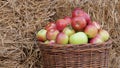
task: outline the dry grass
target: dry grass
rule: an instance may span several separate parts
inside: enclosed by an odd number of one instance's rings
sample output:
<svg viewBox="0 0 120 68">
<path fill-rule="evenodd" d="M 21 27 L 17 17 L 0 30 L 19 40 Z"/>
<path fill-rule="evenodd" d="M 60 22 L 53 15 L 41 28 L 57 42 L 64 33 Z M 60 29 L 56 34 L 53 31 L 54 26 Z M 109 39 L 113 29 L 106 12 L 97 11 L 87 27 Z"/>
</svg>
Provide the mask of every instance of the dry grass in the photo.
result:
<svg viewBox="0 0 120 68">
<path fill-rule="evenodd" d="M 17 68 L 15 67 L 22 68 L 38 68 L 42 67 L 40 60 L 41 59 L 40 52 L 35 41 L 35 34 L 40 28 L 44 27 L 45 24 L 50 21 L 54 21 L 58 19 L 58 18 L 62 18 L 67 15 L 71 16 L 71 12 L 74 7 L 79 7 L 86 11 L 88 13 L 89 13 L 93 20 L 99 21 L 104 29 L 108 30 L 111 35 L 111 39 L 112 38 L 114 42 L 113 47 L 111 50 L 111 68 L 120 68 L 120 64 L 119 66 L 120 60 L 120 42 L 119 44 L 120 36 L 119 38 L 120 32 L 120 22 L 120 11 L 119 9 L 120 5 L 120 1 L 118 0 L 0 0 L 0 67 L 9 68 Z"/>
</svg>

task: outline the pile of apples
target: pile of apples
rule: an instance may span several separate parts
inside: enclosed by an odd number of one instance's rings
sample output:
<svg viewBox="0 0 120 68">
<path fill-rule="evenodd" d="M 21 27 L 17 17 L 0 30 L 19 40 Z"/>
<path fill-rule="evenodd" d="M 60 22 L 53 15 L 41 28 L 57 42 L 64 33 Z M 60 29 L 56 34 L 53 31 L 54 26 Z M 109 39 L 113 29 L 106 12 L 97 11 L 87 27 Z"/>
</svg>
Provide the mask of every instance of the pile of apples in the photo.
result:
<svg viewBox="0 0 120 68">
<path fill-rule="evenodd" d="M 85 12 L 81 9 L 79 8 L 75 8 L 72 12 L 72 17 L 70 17 L 68 16 L 62 19 L 59 19 L 55 22 L 51 22 L 47 24 L 44 28 L 39 31 L 38 32 L 36 35 L 38 40 L 47 44 L 84 44 L 91 43 L 93 44 L 106 42 L 109 38 L 110 37 L 108 32 L 106 30 L 102 29 L 99 23 L 95 21 L 91 21 L 90 15 Z"/>
</svg>

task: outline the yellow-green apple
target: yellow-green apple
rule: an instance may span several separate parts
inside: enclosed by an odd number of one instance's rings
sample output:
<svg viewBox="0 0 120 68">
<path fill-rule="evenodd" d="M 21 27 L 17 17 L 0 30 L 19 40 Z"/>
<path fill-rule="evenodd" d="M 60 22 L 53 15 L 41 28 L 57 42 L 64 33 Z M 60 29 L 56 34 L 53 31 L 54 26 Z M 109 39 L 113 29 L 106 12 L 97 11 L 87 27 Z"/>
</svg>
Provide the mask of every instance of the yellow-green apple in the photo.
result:
<svg viewBox="0 0 120 68">
<path fill-rule="evenodd" d="M 67 21 L 67 25 L 71 25 L 72 19 L 71 21 L 71 17 L 67 16 L 63 18 Z"/>
<path fill-rule="evenodd" d="M 108 40 L 110 36 L 108 32 L 106 30 L 102 30 L 102 28 L 99 32 L 99 34 L 101 37 L 103 41 L 107 41 Z"/>
<path fill-rule="evenodd" d="M 43 29 L 42 29 L 39 31 L 38 32 L 36 35 L 37 39 L 40 41 L 46 41 L 46 34 L 47 30 Z"/>
<path fill-rule="evenodd" d="M 69 36 L 70 36 L 76 32 L 72 29 L 73 28 L 67 27 L 65 29 L 64 27 L 63 33 L 64 33 Z"/>
<path fill-rule="evenodd" d="M 88 43 L 88 39 L 87 35 L 83 32 L 78 32 L 70 36 L 69 43 L 72 44 L 84 44 Z"/>
<path fill-rule="evenodd" d="M 48 44 L 55 44 L 55 40 L 49 40 L 51 41 L 47 40 L 43 43 Z"/>
<path fill-rule="evenodd" d="M 52 30 L 48 30 L 46 34 L 47 39 L 50 40 L 55 40 L 57 36 L 57 34 L 60 32 L 56 29 L 50 29 Z"/>
<path fill-rule="evenodd" d="M 90 43 L 96 44 L 97 43 L 103 43 L 105 41 L 102 40 L 100 35 L 98 33 L 98 35 L 90 40 Z"/>
<path fill-rule="evenodd" d="M 86 20 L 84 19 L 86 18 L 80 17 L 75 17 L 72 19 L 72 23 L 71 23 L 74 30 L 79 31 L 83 30 L 86 26 L 87 24 Z"/>
<path fill-rule="evenodd" d="M 67 21 L 64 19 L 58 19 L 56 22 L 56 26 L 59 31 L 62 31 L 67 25 Z"/>
<path fill-rule="evenodd" d="M 84 31 L 87 35 L 89 39 L 90 38 L 94 38 L 98 33 L 98 30 L 96 26 L 89 24 L 91 25 L 87 25 Z"/>
<path fill-rule="evenodd" d="M 47 40 L 43 43 L 48 44 L 49 44 L 49 42 L 51 41 Z"/>
<path fill-rule="evenodd" d="M 46 30 L 55 29 L 56 29 L 56 24 L 53 22 L 49 22 L 51 23 L 48 23 L 45 27 Z"/>
<path fill-rule="evenodd" d="M 59 44 L 68 44 L 69 37 L 67 37 L 69 36 L 62 32 L 58 34 L 56 39 L 56 43 Z"/>
</svg>

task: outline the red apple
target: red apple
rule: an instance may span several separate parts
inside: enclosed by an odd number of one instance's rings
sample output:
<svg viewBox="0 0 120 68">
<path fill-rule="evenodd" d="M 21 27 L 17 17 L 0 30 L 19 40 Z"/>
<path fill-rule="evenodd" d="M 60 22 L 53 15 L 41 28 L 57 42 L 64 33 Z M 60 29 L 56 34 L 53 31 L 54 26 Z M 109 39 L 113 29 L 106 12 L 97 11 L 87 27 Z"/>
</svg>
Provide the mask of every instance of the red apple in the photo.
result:
<svg viewBox="0 0 120 68">
<path fill-rule="evenodd" d="M 48 43 L 51 44 L 55 44 L 55 40 L 52 40 Z"/>
<path fill-rule="evenodd" d="M 79 17 L 77 16 L 82 17 L 84 17 L 87 23 L 91 23 L 91 20 L 89 15 L 81 9 L 79 8 L 75 8 L 72 13 L 72 17 Z"/>
<path fill-rule="evenodd" d="M 75 17 L 80 16 L 85 13 L 82 9 L 78 8 L 75 8 L 72 12 L 72 17 Z"/>
<path fill-rule="evenodd" d="M 59 31 L 62 31 L 67 25 L 67 21 L 63 19 L 60 19 L 56 21 L 56 26 Z"/>
<path fill-rule="evenodd" d="M 86 13 L 82 14 L 81 16 L 85 18 L 87 23 L 90 24 L 91 23 L 91 19 L 89 15 Z"/>
<path fill-rule="evenodd" d="M 38 32 L 36 35 L 37 39 L 40 41 L 46 41 L 46 34 L 47 30 L 43 29 L 42 29 L 39 31 Z"/>
<path fill-rule="evenodd" d="M 57 34 L 60 32 L 56 29 L 50 29 L 52 30 L 48 30 L 46 36 L 48 40 L 55 40 L 57 36 Z"/>
<path fill-rule="evenodd" d="M 88 25 L 88 27 L 87 25 L 84 31 L 87 35 L 89 39 L 90 38 L 94 38 L 98 33 L 98 30 L 96 26 L 92 25 Z"/>
<path fill-rule="evenodd" d="M 62 32 L 58 34 L 56 39 L 56 43 L 61 44 L 68 44 L 69 37 L 68 39 L 68 36 L 64 33 Z"/>
<path fill-rule="evenodd" d="M 110 36 L 108 32 L 106 30 L 102 30 L 102 28 L 99 32 L 99 34 L 101 37 L 103 41 L 107 41 L 108 40 Z"/>
<path fill-rule="evenodd" d="M 74 30 L 79 31 L 83 30 L 86 26 L 87 24 L 86 20 L 84 19 L 86 18 L 80 17 L 75 17 L 72 19 L 72 23 L 71 23 Z"/>
<path fill-rule="evenodd" d="M 48 23 L 45 27 L 46 30 L 55 29 L 56 29 L 56 24 L 52 22 Z"/>
<path fill-rule="evenodd" d="M 95 44 L 98 43 L 103 43 L 104 41 L 103 42 L 100 35 L 97 35 L 97 36 L 91 39 L 90 42 L 91 43 Z"/>
<path fill-rule="evenodd" d="M 63 18 L 67 21 L 67 25 L 70 25 L 72 21 L 71 19 L 72 18 L 67 16 Z"/>
<path fill-rule="evenodd" d="M 76 32 L 72 29 L 73 28 L 67 27 L 63 30 L 63 34 L 64 33 L 69 36 L 70 36 Z"/>
<path fill-rule="evenodd" d="M 89 23 L 97 27 L 98 30 L 102 29 L 101 28 L 100 24 L 97 22 L 93 21 L 92 23 Z"/>
</svg>

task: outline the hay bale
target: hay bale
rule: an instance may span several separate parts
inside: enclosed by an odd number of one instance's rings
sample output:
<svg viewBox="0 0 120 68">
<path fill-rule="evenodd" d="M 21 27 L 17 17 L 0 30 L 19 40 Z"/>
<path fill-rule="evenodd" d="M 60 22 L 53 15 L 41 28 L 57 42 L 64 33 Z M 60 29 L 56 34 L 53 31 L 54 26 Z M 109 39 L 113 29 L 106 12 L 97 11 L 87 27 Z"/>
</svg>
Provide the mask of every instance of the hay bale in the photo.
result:
<svg viewBox="0 0 120 68">
<path fill-rule="evenodd" d="M 79 7 L 81 8 L 89 14 L 92 18 L 92 20 L 99 21 L 102 26 L 102 27 L 110 32 L 111 37 L 113 40 L 114 41 L 112 50 L 111 51 L 111 68 L 120 68 L 119 64 L 120 62 L 120 48 L 119 44 L 120 37 L 119 39 L 120 31 L 120 22 L 120 11 L 119 9 L 120 5 L 120 1 L 116 0 L 1 0 L 0 3 L 0 67 L 8 67 L 15 68 L 16 66 L 20 68 L 38 68 L 42 67 L 41 62 L 41 58 L 39 49 L 37 48 L 37 44 L 35 41 L 35 34 L 39 29 L 43 27 L 50 21 L 54 21 L 58 19 L 58 18 L 62 18 L 67 15 L 71 16 L 71 12 L 75 7 Z"/>
<path fill-rule="evenodd" d="M 33 47 L 36 46 L 34 42 L 35 32 L 39 30 L 41 28 L 50 20 L 50 16 L 54 15 L 55 12 L 51 10 L 53 10 L 54 9 L 50 7 L 56 3 L 51 3 L 51 1 L 49 0 L 44 0 L 38 1 L 32 0 L 0 0 L 0 48 L 2 48 L 2 50 L 0 50 L 1 56 L 2 57 L 9 58 L 7 59 L 11 61 L 15 61 L 16 64 L 12 64 L 16 67 L 17 66 L 22 66 L 26 68 L 34 67 L 38 64 L 35 63 L 38 62 L 39 58 L 39 54 L 38 56 L 39 51 Z M 5 64 L 2 62 L 7 62 L 9 61 L 5 61 L 1 60 L 0 66 L 8 66 L 10 67 L 12 63 L 9 63 Z M 39 66 L 40 68 L 40 63 Z M 1 57 L 0 59 L 2 59 Z"/>
</svg>

